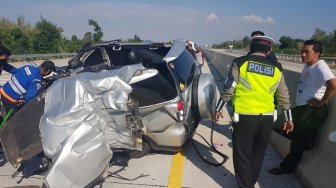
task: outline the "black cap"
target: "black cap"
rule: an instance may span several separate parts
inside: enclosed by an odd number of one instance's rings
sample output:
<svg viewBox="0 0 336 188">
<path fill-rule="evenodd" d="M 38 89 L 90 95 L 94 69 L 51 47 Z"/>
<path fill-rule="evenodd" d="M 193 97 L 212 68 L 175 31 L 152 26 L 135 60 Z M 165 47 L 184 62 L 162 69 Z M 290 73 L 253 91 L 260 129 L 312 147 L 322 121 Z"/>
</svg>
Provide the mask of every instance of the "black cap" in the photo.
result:
<svg viewBox="0 0 336 188">
<path fill-rule="evenodd" d="M 47 71 L 54 71 L 55 73 L 56 69 L 55 64 L 51 61 L 49 60 L 47 60 L 43 62 L 40 66 L 41 67 Z"/>
<path fill-rule="evenodd" d="M 0 55 L 4 55 L 8 57 L 11 56 L 11 53 L 9 49 L 4 46 L 0 46 Z"/>
<path fill-rule="evenodd" d="M 254 35 L 265 36 L 264 32 L 260 31 L 253 31 L 250 36 L 251 37 L 256 36 Z"/>
</svg>

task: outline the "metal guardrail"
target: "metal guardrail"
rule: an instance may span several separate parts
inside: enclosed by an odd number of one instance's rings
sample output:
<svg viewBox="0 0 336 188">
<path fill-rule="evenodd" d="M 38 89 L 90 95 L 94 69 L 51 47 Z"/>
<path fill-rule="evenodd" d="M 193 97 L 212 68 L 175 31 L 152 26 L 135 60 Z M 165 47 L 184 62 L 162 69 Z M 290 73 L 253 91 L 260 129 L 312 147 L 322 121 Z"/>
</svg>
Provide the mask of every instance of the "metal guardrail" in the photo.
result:
<svg viewBox="0 0 336 188">
<path fill-rule="evenodd" d="M 293 61 L 301 62 L 301 56 L 299 55 L 294 55 L 284 54 L 280 54 L 276 53 L 277 58 L 279 59 Z M 324 59 L 326 63 L 332 67 L 335 67 L 336 65 L 336 58 L 322 57 L 320 58 L 323 59 Z"/>
<path fill-rule="evenodd" d="M 41 60 L 54 59 L 71 58 L 76 57 L 77 53 L 49 53 L 47 54 L 31 54 L 15 55 L 11 55 L 9 59 L 13 62 L 17 62 L 27 60 L 27 59 L 34 60 Z"/>
<path fill-rule="evenodd" d="M 300 55 L 296 55 L 286 54 L 275 53 L 276 57 L 280 60 L 292 61 L 297 62 L 301 62 L 301 57 Z M 320 58 L 325 60 L 325 61 L 330 67 L 335 69 L 336 67 L 336 58 L 324 57 L 322 57 Z M 247 54 L 247 51 L 243 50 L 234 49 L 234 50 L 225 49 L 221 49 L 230 52 L 232 52 L 242 54 Z"/>
</svg>

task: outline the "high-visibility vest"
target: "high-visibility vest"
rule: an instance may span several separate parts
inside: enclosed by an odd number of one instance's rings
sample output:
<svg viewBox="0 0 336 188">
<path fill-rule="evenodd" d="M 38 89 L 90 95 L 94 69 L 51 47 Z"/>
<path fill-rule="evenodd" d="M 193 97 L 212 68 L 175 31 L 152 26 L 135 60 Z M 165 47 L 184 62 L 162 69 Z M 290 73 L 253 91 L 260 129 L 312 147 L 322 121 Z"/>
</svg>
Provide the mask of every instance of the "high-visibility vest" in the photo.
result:
<svg viewBox="0 0 336 188">
<path fill-rule="evenodd" d="M 18 101 L 19 100 L 24 100 L 27 102 L 36 96 L 41 86 L 42 76 L 41 71 L 40 73 L 39 68 L 31 65 L 26 65 L 22 67 L 16 70 L 16 71 L 11 77 L 9 81 L 5 83 L 3 87 L 0 89 L 0 93 L 10 101 L 14 103 Z M 34 86 L 36 87 L 31 87 Z"/>
<path fill-rule="evenodd" d="M 247 56 L 236 59 L 237 65 L 239 69 L 239 80 L 236 86 L 233 99 L 233 103 L 235 112 L 239 114 L 248 114 L 252 115 L 272 113 L 274 110 L 274 94 L 277 88 L 281 78 L 282 74 L 282 67 L 280 63 L 271 60 L 265 57 L 257 56 Z"/>
</svg>

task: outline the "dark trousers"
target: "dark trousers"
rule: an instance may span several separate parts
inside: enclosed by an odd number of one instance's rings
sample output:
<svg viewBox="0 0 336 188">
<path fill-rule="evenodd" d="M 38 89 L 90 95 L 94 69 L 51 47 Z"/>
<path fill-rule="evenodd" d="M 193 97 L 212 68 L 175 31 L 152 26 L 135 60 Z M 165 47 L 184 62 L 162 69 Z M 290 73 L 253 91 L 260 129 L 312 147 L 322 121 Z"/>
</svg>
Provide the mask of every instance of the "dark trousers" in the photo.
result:
<svg viewBox="0 0 336 188">
<path fill-rule="evenodd" d="M 11 108 L 16 109 L 18 108 L 17 104 L 13 103 L 3 96 L 1 96 L 2 105 L 3 105 L 7 113 Z"/>
<path fill-rule="evenodd" d="M 316 136 L 320 128 L 326 119 L 328 111 L 327 104 L 319 108 L 313 108 L 306 105 L 298 106 L 293 108 L 292 110 L 294 129 L 292 137 L 292 141 L 290 147 L 290 151 L 284 159 L 280 166 L 284 169 L 290 171 L 294 171 L 308 145 Z"/>
<path fill-rule="evenodd" d="M 13 111 L 11 116 L 9 117 L 12 117 L 22 106 L 15 103 L 13 103 L 3 96 L 1 96 L 1 101 L 2 105 L 1 114 L 3 119 L 10 110 L 11 109 L 15 110 Z M 1 120 L 0 124 L 2 122 Z"/>
<path fill-rule="evenodd" d="M 272 131 L 273 116 L 267 115 L 239 115 L 239 123 L 233 123 L 234 128 L 232 137 L 233 149 L 233 161 L 235 173 L 235 177 L 238 185 L 241 188 L 253 188 L 258 179 L 266 148 L 269 142 L 269 138 Z"/>
</svg>

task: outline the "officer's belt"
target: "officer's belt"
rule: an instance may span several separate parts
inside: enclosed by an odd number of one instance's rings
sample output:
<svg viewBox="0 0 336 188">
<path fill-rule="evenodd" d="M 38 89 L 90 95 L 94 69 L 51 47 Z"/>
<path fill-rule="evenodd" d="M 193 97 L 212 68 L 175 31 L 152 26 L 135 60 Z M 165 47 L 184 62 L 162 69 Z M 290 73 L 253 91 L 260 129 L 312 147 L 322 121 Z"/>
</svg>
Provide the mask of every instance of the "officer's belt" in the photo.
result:
<svg viewBox="0 0 336 188">
<path fill-rule="evenodd" d="M 237 113 L 240 115 L 274 115 L 274 112 L 271 112 L 267 113 L 262 113 L 256 114 L 242 113 Z"/>
</svg>

